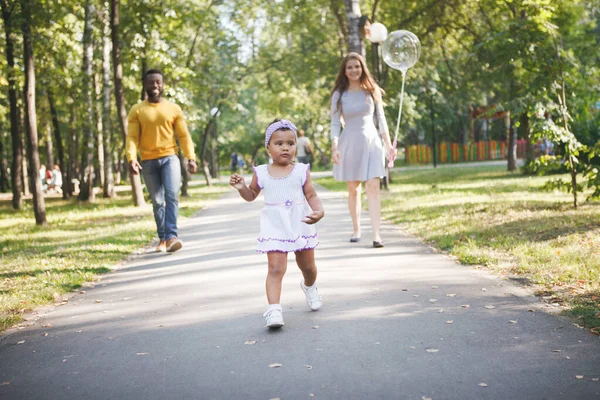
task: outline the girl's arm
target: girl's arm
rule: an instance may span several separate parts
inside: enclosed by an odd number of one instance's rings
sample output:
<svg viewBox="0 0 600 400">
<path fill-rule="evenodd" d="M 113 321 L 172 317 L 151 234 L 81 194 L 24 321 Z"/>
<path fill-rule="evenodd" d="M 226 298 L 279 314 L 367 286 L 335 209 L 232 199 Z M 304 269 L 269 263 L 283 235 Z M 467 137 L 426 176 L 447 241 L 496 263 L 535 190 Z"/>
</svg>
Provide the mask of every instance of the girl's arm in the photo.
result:
<svg viewBox="0 0 600 400">
<path fill-rule="evenodd" d="M 230 185 L 236 189 L 237 189 L 241 197 L 245 200 L 251 202 L 256 199 L 262 189 L 258 186 L 256 174 L 253 174 L 251 184 L 247 186 L 243 177 L 237 174 L 233 174 L 230 178 Z"/>
<path fill-rule="evenodd" d="M 313 211 L 311 214 L 307 215 L 303 221 L 308 224 L 314 224 L 323 218 L 324 214 L 323 207 L 321 201 L 316 192 L 313 186 L 312 181 L 310 175 L 307 170 L 307 178 L 305 183 L 303 187 L 303 191 L 307 201 Z"/>
</svg>

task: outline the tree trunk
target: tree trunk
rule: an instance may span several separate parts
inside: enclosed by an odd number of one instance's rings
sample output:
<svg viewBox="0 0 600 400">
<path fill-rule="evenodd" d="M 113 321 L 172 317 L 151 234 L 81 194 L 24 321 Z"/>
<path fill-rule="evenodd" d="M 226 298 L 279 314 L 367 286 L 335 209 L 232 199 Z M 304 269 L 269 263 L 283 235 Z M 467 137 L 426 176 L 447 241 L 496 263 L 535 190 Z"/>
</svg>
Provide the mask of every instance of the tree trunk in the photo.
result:
<svg viewBox="0 0 600 400">
<path fill-rule="evenodd" d="M 209 138 L 211 134 L 212 125 L 214 124 L 221 108 L 221 104 L 218 105 L 217 110 L 208 122 L 204 129 L 202 145 L 200 155 L 200 159 L 202 171 L 204 175 L 207 186 L 212 186 L 211 174 L 208 165 L 208 161 L 206 156 L 206 152 Z"/>
<path fill-rule="evenodd" d="M 112 47 L 114 82 L 115 95 L 118 113 L 118 116 L 123 144 L 126 140 L 127 130 L 127 115 L 125 107 L 125 101 L 122 80 L 122 74 L 121 53 L 119 41 L 119 0 L 111 0 L 111 27 Z M 131 173 L 130 178 L 132 189 L 133 201 L 135 206 L 141 206 L 145 204 L 144 200 L 140 175 Z"/>
<path fill-rule="evenodd" d="M 360 31 L 360 21 L 361 17 L 360 4 L 360 0 L 345 0 L 347 16 L 348 34 L 348 52 L 355 52 L 365 57 L 365 49 L 364 42 L 361 38 Z"/>
<path fill-rule="evenodd" d="M 46 128 L 46 139 L 47 161 L 47 165 L 51 170 L 55 163 L 54 158 L 54 153 L 52 135 L 52 131 L 51 127 L 49 123 L 47 123 Z"/>
<path fill-rule="evenodd" d="M 214 179 L 218 178 L 217 157 L 216 150 L 216 146 L 213 142 L 211 145 L 211 154 L 209 168 L 211 175 L 212 178 Z"/>
<path fill-rule="evenodd" d="M 82 78 L 82 89 L 84 97 L 85 107 L 85 113 L 83 121 L 84 153 L 86 155 L 82 164 L 83 170 L 83 178 L 78 199 L 84 201 L 95 201 L 95 195 L 93 190 L 94 184 L 94 156 L 95 138 L 93 124 L 94 124 L 93 77 L 93 68 L 92 61 L 93 57 L 92 24 L 92 17 L 94 13 L 94 7 L 89 0 L 85 0 L 85 19 L 82 43 L 83 47 Z"/>
<path fill-rule="evenodd" d="M 525 111 L 520 114 L 519 118 L 520 124 L 519 123 L 522 135 L 526 142 L 526 162 L 529 163 L 534 161 L 535 159 L 534 144 L 532 143 L 529 125 L 529 120 L 528 113 L 529 112 Z"/>
<path fill-rule="evenodd" d="M 12 205 L 14 209 L 21 209 L 23 202 L 22 197 L 23 187 L 21 179 L 22 175 L 22 164 L 23 144 L 21 136 L 19 111 L 17 100 L 17 86 L 15 70 L 14 53 L 14 43 L 12 19 L 12 6 L 10 10 L 5 0 L 0 0 L 0 6 L 2 10 L 3 25 L 5 32 L 5 50 L 7 62 L 7 69 L 8 93 L 10 112 L 12 149 L 11 182 L 12 191 L 13 195 L 12 200 Z"/>
<path fill-rule="evenodd" d="M 181 196 L 187 197 L 188 195 L 188 190 L 190 178 L 191 178 L 191 174 L 188 172 L 187 167 L 188 159 L 184 156 L 183 155 L 180 150 L 178 155 L 180 160 L 181 170 Z"/>
<path fill-rule="evenodd" d="M 218 176 L 217 162 L 216 145 L 218 133 L 218 120 L 216 117 L 215 120 L 211 130 L 212 130 L 211 135 L 211 150 L 210 163 L 209 168 L 211 172 L 211 177 L 215 180 Z"/>
<path fill-rule="evenodd" d="M 570 172 L 571 178 L 571 187 L 573 195 L 573 203 L 575 210 L 578 206 L 577 185 L 577 174 L 576 165 L 574 161 L 574 158 L 571 154 L 569 157 L 572 168 Z"/>
<path fill-rule="evenodd" d="M 143 78 L 146 70 L 147 70 L 147 63 L 145 53 L 146 55 L 146 48 L 144 48 L 144 56 L 142 59 L 141 71 L 141 75 L 140 78 L 142 82 L 144 82 Z M 142 102 L 147 99 L 147 94 L 145 90 L 144 85 L 142 85 L 141 94 L 140 98 Z M 148 39 L 147 37 L 145 43 L 148 43 Z"/>
<path fill-rule="evenodd" d="M 76 146 L 77 130 L 77 112 L 74 106 L 71 110 L 69 121 L 70 133 L 69 131 L 70 139 L 68 141 L 69 162 L 67 166 L 67 179 L 69 183 L 70 196 L 74 195 L 75 192 L 79 192 L 78 166 Z M 76 179 L 76 183 L 72 181 Z"/>
<path fill-rule="evenodd" d="M 67 168 L 65 160 L 65 156 L 64 149 L 58 116 L 54 100 L 53 93 L 49 90 L 47 93 L 51 116 L 54 135 L 54 141 L 56 145 L 58 158 L 59 166 L 63 180 L 63 199 L 68 199 L 71 195 L 72 192 L 71 187 L 71 183 L 66 174 Z"/>
<path fill-rule="evenodd" d="M 104 143 L 103 148 L 104 154 L 101 156 L 104 160 L 104 175 L 103 194 L 105 198 L 111 198 L 115 197 L 115 191 L 113 170 L 112 166 L 113 162 L 111 150 L 112 134 L 112 125 L 110 115 L 110 53 L 111 49 L 110 44 L 110 24 L 108 16 L 108 10 L 103 10 L 102 17 L 104 26 L 103 31 L 103 51 L 102 74 L 102 96 L 103 100 L 102 115 L 102 126 Z"/>
<path fill-rule="evenodd" d="M 113 157 L 114 179 L 116 183 L 117 184 L 121 184 L 124 178 L 122 176 L 122 169 L 123 164 L 117 149 L 113 149 L 113 154 L 112 152 Z"/>
<path fill-rule="evenodd" d="M 9 186 L 8 183 L 8 175 L 7 170 L 8 166 L 7 161 L 7 156 L 5 148 L 6 135 L 3 128 L 0 139 L 0 192 L 4 193 L 7 192 Z"/>
<path fill-rule="evenodd" d="M 178 155 L 178 156 L 180 163 L 180 168 L 182 180 L 181 181 L 181 189 L 180 193 L 182 197 L 188 197 L 189 177 L 189 173 L 187 169 L 187 165 L 188 161 L 186 157 L 182 155 L 184 154 L 180 151 Z"/>
<path fill-rule="evenodd" d="M 27 137 L 27 144 L 30 157 L 30 172 L 33 189 L 33 205 L 36 222 L 37 225 L 46 225 L 46 213 L 41 180 L 38 172 L 40 168 L 38 142 L 37 121 L 35 97 L 35 73 L 32 42 L 31 27 L 31 16 L 30 12 L 33 7 L 30 0 L 21 0 L 22 24 L 24 51 L 25 88 L 24 92 L 25 96 L 25 117 Z"/>
<path fill-rule="evenodd" d="M 512 129 L 510 115 L 510 111 L 507 111 L 505 115 L 505 119 L 507 139 L 507 171 L 517 171 L 517 134 L 516 130 Z"/>
<path fill-rule="evenodd" d="M 27 150 L 25 144 L 22 148 L 21 157 L 21 171 L 22 173 L 20 178 L 24 196 L 27 197 L 31 194 L 31 183 L 29 179 L 27 157 Z M 25 125 L 24 116 L 22 112 L 21 114 L 22 123 L 20 131 L 25 132 Z"/>
<path fill-rule="evenodd" d="M 94 87 L 95 93 L 94 102 L 95 100 L 94 109 L 94 113 L 96 121 L 97 139 L 96 137 L 98 164 L 98 170 L 100 186 L 104 188 L 105 183 L 104 152 L 104 134 L 102 112 L 103 105 L 98 101 L 101 97 L 102 91 L 99 77 L 97 72 L 94 72 Z"/>
</svg>

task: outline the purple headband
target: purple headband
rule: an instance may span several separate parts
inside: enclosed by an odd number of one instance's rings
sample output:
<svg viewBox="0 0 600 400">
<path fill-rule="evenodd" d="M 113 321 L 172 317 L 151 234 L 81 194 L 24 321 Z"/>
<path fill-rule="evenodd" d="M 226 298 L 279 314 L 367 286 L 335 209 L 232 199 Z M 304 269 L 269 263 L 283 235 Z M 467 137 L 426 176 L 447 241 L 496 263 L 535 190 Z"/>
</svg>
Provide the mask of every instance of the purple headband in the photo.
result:
<svg viewBox="0 0 600 400">
<path fill-rule="evenodd" d="M 293 131 L 295 136 L 296 136 L 297 127 L 291 122 L 287 120 L 283 119 L 269 125 L 266 130 L 265 135 L 265 147 L 268 147 L 268 144 L 273 133 L 278 130 L 289 130 Z"/>
</svg>

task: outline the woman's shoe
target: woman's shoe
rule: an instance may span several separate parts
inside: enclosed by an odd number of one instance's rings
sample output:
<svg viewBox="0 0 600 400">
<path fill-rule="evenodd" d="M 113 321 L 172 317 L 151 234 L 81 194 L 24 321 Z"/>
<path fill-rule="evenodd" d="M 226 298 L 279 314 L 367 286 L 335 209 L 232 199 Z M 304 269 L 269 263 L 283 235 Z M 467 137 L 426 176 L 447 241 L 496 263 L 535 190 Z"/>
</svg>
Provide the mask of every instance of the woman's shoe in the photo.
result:
<svg viewBox="0 0 600 400">
<path fill-rule="evenodd" d="M 355 243 L 360 242 L 361 238 L 359 237 L 351 237 L 350 240 L 351 243 Z"/>
<path fill-rule="evenodd" d="M 384 246 L 383 242 L 381 241 L 373 241 L 373 247 L 376 248 L 383 248 Z"/>
</svg>

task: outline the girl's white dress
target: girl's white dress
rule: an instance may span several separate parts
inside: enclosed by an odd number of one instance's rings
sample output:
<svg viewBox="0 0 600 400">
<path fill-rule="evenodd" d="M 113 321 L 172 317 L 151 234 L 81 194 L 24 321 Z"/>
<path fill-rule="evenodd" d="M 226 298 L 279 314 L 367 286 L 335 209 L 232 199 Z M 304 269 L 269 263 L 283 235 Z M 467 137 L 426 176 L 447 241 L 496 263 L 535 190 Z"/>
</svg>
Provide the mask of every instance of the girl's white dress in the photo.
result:
<svg viewBox="0 0 600 400">
<path fill-rule="evenodd" d="M 265 203 L 261 213 L 257 252 L 292 252 L 315 248 L 318 244 L 317 232 L 315 226 L 307 224 L 301 221 L 313 211 L 304 197 L 303 187 L 306 182 L 310 168 L 310 164 L 296 163 L 291 173 L 284 177 L 276 178 L 269 175 L 267 165 L 261 165 L 253 168 L 256 176 L 258 185 L 263 192 Z"/>
</svg>

